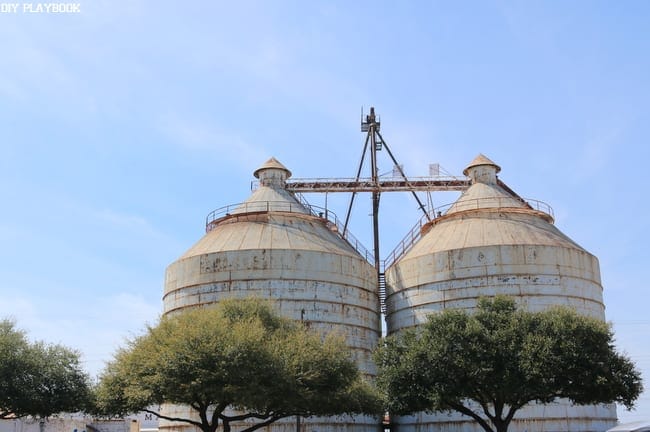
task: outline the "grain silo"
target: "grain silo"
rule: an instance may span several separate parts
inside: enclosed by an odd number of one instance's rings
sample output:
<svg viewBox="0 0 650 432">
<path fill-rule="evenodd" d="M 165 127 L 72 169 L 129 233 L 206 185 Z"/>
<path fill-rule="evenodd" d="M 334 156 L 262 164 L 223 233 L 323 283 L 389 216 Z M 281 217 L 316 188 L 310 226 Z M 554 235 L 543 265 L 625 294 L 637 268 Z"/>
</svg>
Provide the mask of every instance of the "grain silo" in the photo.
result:
<svg viewBox="0 0 650 432">
<path fill-rule="evenodd" d="M 596 258 L 558 230 L 553 224 L 552 212 L 548 206 L 534 201 L 525 201 L 498 180 L 499 166 L 481 154 L 463 171 L 471 179 L 471 185 L 456 202 L 423 226 L 421 238 L 393 264 L 386 269 L 387 297 L 387 325 L 389 334 L 424 323 L 427 315 L 446 308 L 473 309 L 479 297 L 500 294 L 515 296 L 519 304 L 531 310 L 540 310 L 553 305 L 566 305 L 583 314 L 604 319 L 604 309 L 598 262 Z M 512 424 L 512 430 L 547 431 L 602 431 L 616 425 L 616 413 L 614 405 L 575 406 L 561 400 L 551 404 L 529 406 L 519 412 Z M 413 431 L 474 432 L 482 430 L 471 418 L 457 414 L 419 414 L 393 419 L 397 431 Z"/>
<path fill-rule="evenodd" d="M 208 215 L 205 235 L 181 257 L 167 268 L 163 301 L 165 315 L 187 308 L 216 303 L 225 298 L 257 296 L 274 300 L 282 315 L 303 322 L 311 328 L 323 333 L 335 331 L 345 336 L 362 373 L 374 377 L 375 369 L 371 360 L 371 352 L 377 344 L 381 333 L 380 312 L 375 268 L 340 233 L 336 219 L 329 211 L 302 204 L 293 193 L 286 190 L 286 181 L 291 172 L 275 159 L 271 159 L 253 173 L 259 180 L 259 186 L 245 202 L 221 208 Z M 376 431 L 380 419 L 364 416 L 343 416 L 334 418 L 303 418 L 303 431 Z M 295 417 L 278 421 L 265 429 L 276 432 L 296 430 Z M 161 429 L 179 430 L 191 427 L 161 421 Z M 162 408 L 169 414 L 181 409 L 187 415 L 188 408 L 168 405 Z"/>
</svg>

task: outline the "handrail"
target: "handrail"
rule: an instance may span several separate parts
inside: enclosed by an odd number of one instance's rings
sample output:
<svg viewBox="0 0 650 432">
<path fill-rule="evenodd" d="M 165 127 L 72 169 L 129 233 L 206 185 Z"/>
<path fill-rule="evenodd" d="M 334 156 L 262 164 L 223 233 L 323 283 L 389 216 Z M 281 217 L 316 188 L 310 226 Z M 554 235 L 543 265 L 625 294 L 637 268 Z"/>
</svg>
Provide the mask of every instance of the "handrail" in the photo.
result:
<svg viewBox="0 0 650 432">
<path fill-rule="evenodd" d="M 385 272 L 386 267 L 389 267 L 408 251 L 420 238 L 422 235 L 422 230 L 423 226 L 429 223 L 429 218 L 435 217 L 432 215 L 423 215 L 388 255 L 382 262 L 382 272 Z M 435 211 L 432 213 L 436 214 Z"/>
<path fill-rule="evenodd" d="M 287 184 L 310 182 L 308 183 L 319 182 L 346 182 L 369 181 L 373 180 L 369 177 L 362 177 L 358 178 L 350 177 L 341 177 L 333 178 L 329 177 L 327 178 L 318 177 L 314 178 L 293 178 L 286 180 Z M 441 181 L 448 180 L 466 180 L 467 177 L 454 176 L 450 175 L 446 175 L 442 176 L 409 176 L 408 179 L 414 181 L 433 181 L 437 180 Z M 403 180 L 402 175 L 384 175 L 379 177 L 382 180 Z"/>
<path fill-rule="evenodd" d="M 481 207 L 481 203 L 488 201 L 495 201 L 499 204 L 505 201 L 509 203 L 517 199 L 510 197 L 485 197 L 458 201 L 435 208 L 427 215 L 423 215 L 418 221 L 382 262 L 382 271 L 389 267 L 405 254 L 422 237 L 422 228 L 432 220 L 446 215 L 450 208 L 457 206 L 462 208 L 462 210 L 471 210 L 483 208 L 497 209 L 506 208 L 512 208 L 512 206 L 505 205 L 501 205 L 486 207 Z M 526 204 L 530 209 L 547 214 L 554 219 L 553 209 L 547 203 L 538 200 L 526 198 L 522 200 L 522 204 Z"/>
<path fill-rule="evenodd" d="M 338 218 L 336 214 L 329 209 L 313 205 L 306 200 L 303 195 L 299 193 L 295 193 L 294 195 L 303 206 L 309 210 L 315 216 L 326 219 L 336 227 L 335 232 L 346 241 L 360 254 L 369 262 L 374 265 L 374 255 L 369 251 L 365 247 L 349 230 L 344 230 L 344 226 Z"/>
<path fill-rule="evenodd" d="M 261 201 L 237 203 L 221 207 L 209 213 L 206 217 L 206 232 L 210 232 L 216 226 L 215 221 L 235 213 L 242 214 L 253 212 L 265 212 L 274 211 L 305 214 L 309 214 L 325 220 L 329 229 L 343 239 L 370 263 L 374 265 L 374 255 L 355 237 L 351 234 L 349 230 L 343 231 L 343 225 L 334 212 L 328 209 L 309 204 L 303 197 L 297 194 L 297 197 L 300 202 L 274 201 Z"/>
<path fill-rule="evenodd" d="M 482 209 L 492 209 L 513 208 L 512 201 L 522 204 L 527 205 L 529 209 L 538 211 L 546 214 L 554 219 L 554 213 L 552 207 L 545 202 L 533 199 L 523 198 L 521 199 L 513 197 L 485 197 L 483 198 L 479 198 L 467 199 L 444 205 L 434 209 L 435 215 L 447 213 L 451 207 L 458 207 L 458 211 Z M 496 203 L 496 205 L 485 205 L 485 202 Z"/>
<path fill-rule="evenodd" d="M 271 211 L 282 211 L 294 213 L 301 213 L 305 214 L 306 209 L 298 202 L 294 203 L 283 201 L 256 201 L 254 202 L 245 202 L 227 205 L 214 210 L 206 216 L 206 232 L 211 231 L 215 221 L 225 216 L 233 214 L 236 210 L 237 214 L 245 213 Z"/>
</svg>

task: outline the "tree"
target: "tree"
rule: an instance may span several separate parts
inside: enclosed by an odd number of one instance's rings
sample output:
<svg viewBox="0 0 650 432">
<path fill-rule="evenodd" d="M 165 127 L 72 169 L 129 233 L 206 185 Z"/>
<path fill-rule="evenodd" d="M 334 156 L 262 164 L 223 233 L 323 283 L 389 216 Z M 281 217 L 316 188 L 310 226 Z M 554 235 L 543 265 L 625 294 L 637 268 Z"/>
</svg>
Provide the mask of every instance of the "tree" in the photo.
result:
<svg viewBox="0 0 650 432">
<path fill-rule="evenodd" d="M 641 376 L 630 359 L 615 352 L 611 327 L 599 320 L 579 315 L 570 309 L 557 307 L 541 312 L 529 312 L 516 309 L 515 302 L 510 298 L 499 296 L 491 300 L 482 298 L 474 315 L 456 309 L 430 315 L 420 331 L 407 331 L 400 335 L 388 338 L 375 354 L 379 369 L 378 384 L 387 395 L 388 408 L 392 414 L 405 414 L 421 411 L 457 411 L 476 420 L 486 432 L 505 432 L 517 411 L 530 402 L 548 403 L 557 398 L 567 398 L 578 405 L 619 402 L 629 409 L 642 391 Z"/>
<path fill-rule="evenodd" d="M 90 395 L 88 375 L 81 369 L 78 352 L 60 345 L 49 345 L 42 342 L 29 343 L 24 332 L 17 329 L 11 320 L 0 320 L 0 418 L 32 416 L 44 418 L 56 413 L 82 411 L 87 405 Z"/>
<path fill-rule="evenodd" d="M 216 307 L 195 309 L 166 317 L 119 351 L 102 375 L 97 390 L 98 410 L 105 414 L 121 414 L 144 411 L 164 419 L 192 424 L 205 432 L 216 432 L 220 422 L 225 432 L 230 430 L 232 423 L 247 421 L 245 431 L 252 431 L 289 416 L 333 415 L 347 413 L 379 413 L 382 408 L 379 398 L 362 379 L 341 338 L 312 335 L 304 326 L 275 314 L 269 304 L 256 299 L 223 301 Z M 150 408 L 160 404 L 181 404 L 191 408 L 186 417 L 175 417 Z"/>
</svg>

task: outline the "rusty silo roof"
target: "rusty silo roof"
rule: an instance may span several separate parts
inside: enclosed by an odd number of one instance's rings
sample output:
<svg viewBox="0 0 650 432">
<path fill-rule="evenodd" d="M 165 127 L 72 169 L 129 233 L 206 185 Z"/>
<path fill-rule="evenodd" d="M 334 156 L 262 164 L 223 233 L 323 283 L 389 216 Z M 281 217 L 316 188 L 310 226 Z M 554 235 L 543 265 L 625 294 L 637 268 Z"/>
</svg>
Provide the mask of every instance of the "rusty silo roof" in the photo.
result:
<svg viewBox="0 0 650 432">
<path fill-rule="evenodd" d="M 424 235 L 402 259 L 408 260 L 412 257 L 439 251 L 500 244 L 541 245 L 553 245 L 584 250 L 551 223 L 554 218 L 544 210 L 551 211 L 549 206 L 536 209 L 514 193 L 501 187 L 496 180 L 496 174 L 500 168 L 486 156 L 480 155 L 464 170 L 472 176 L 472 185 L 449 208 L 444 215 L 434 220 L 430 231 Z M 471 169 L 480 166 L 480 169 Z"/>
<path fill-rule="evenodd" d="M 211 222 L 209 232 L 185 253 L 181 259 L 200 254 L 225 251 L 268 249 L 309 250 L 326 252 L 343 255 L 358 256 L 358 252 L 336 232 L 336 226 L 326 219 L 319 217 L 297 199 L 295 195 L 285 189 L 285 179 L 291 172 L 275 158 L 271 158 L 253 173 L 261 180 L 259 186 L 244 202 L 223 208 L 223 216 Z"/>
<path fill-rule="evenodd" d="M 253 175 L 258 179 L 260 171 L 267 169 L 278 169 L 283 170 L 287 173 L 286 178 L 290 178 L 292 174 L 290 170 L 288 169 L 274 157 L 269 158 L 264 164 L 254 171 Z"/>
<path fill-rule="evenodd" d="M 499 166 L 491 160 L 481 153 L 475 157 L 475 159 L 471 161 L 463 171 L 463 174 L 467 176 L 469 175 L 469 169 L 476 166 L 487 165 L 491 165 L 495 167 L 497 173 L 501 171 L 501 167 Z"/>
</svg>

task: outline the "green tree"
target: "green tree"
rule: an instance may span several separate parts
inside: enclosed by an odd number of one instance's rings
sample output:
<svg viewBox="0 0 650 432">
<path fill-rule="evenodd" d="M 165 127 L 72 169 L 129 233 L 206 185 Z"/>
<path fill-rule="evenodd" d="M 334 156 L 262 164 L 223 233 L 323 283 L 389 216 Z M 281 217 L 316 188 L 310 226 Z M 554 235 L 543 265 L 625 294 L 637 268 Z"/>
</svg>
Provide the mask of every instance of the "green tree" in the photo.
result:
<svg viewBox="0 0 650 432">
<path fill-rule="evenodd" d="M 246 431 L 252 431 L 289 416 L 333 415 L 347 413 L 378 413 L 382 409 L 379 397 L 362 379 L 342 339 L 335 337 L 322 338 L 311 333 L 300 324 L 281 317 L 274 313 L 270 304 L 256 299 L 223 301 L 216 307 L 195 309 L 164 318 L 118 352 L 101 377 L 96 394 L 99 411 L 105 414 L 122 414 L 144 411 L 164 419 L 192 424 L 205 432 L 215 432 L 220 425 L 228 432 L 232 423 L 247 421 Z M 183 404 L 191 408 L 187 417 L 174 417 L 150 408 L 157 404 Z"/>
<path fill-rule="evenodd" d="M 44 418 L 56 413 L 80 411 L 86 408 L 90 395 L 88 375 L 81 368 L 78 353 L 60 345 L 49 345 L 42 342 L 32 343 L 28 341 L 24 332 L 17 329 L 11 320 L 0 320 L 0 418 L 31 416 Z"/>
<path fill-rule="evenodd" d="M 540 312 L 529 312 L 517 309 L 513 299 L 501 296 L 493 299 L 480 299 L 476 313 L 470 314 L 457 310 L 447 310 L 429 316 L 427 322 L 418 331 L 410 330 L 388 339 L 375 353 L 380 372 L 377 381 L 387 396 L 389 411 L 394 414 L 405 414 L 421 411 L 457 411 L 474 419 L 488 432 L 505 432 L 516 412 L 530 402 L 548 403 L 557 398 L 567 398 L 578 405 L 619 402 L 630 409 L 642 390 L 640 374 L 628 358 L 616 352 L 610 327 L 600 320 L 579 315 L 570 309 L 558 307 Z"/>
</svg>

